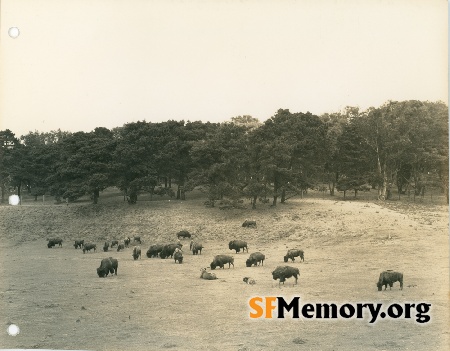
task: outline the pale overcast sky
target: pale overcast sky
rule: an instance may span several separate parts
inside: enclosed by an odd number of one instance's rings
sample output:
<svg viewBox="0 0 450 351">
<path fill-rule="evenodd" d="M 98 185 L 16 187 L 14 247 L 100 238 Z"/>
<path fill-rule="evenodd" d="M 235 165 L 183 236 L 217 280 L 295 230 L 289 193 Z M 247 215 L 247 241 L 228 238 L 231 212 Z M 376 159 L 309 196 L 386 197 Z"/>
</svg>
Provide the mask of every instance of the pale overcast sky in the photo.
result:
<svg viewBox="0 0 450 351">
<path fill-rule="evenodd" d="M 90 131 L 99 126 L 111 128 L 142 119 L 154 122 L 176 120 L 224 122 L 234 116 L 248 114 L 263 121 L 274 115 L 279 108 L 286 108 L 293 112 L 311 112 L 318 115 L 327 112 L 336 112 L 349 105 L 365 109 L 371 106 L 378 107 L 388 100 L 407 100 L 412 99 L 448 102 L 448 4 L 446 0 L 298 0 L 294 1 L 282 0 L 202 0 L 157 1 L 141 0 L 1 0 L 0 95 L 0 130 L 10 129 L 18 136 L 37 130 L 42 132 L 58 129 L 73 131 Z M 14 40 L 7 35 L 9 27 L 19 27 L 20 35 Z"/>
</svg>

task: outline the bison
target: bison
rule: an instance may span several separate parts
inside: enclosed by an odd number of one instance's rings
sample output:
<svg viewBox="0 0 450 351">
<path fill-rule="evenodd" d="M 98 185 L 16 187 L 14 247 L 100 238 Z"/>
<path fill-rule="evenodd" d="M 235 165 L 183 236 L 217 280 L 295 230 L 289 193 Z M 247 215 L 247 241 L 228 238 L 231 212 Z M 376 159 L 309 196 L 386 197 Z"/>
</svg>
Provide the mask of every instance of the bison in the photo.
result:
<svg viewBox="0 0 450 351">
<path fill-rule="evenodd" d="M 129 245 L 131 241 L 131 239 L 132 238 L 128 237 L 124 239 L 124 246 L 128 248 Z"/>
<path fill-rule="evenodd" d="M 181 249 L 181 245 L 177 243 L 178 244 L 170 244 L 164 245 L 164 246 L 160 253 L 160 258 L 164 259 L 170 256 L 172 258 L 176 248 L 177 248 Z"/>
<path fill-rule="evenodd" d="M 113 240 L 111 243 L 111 248 L 112 248 L 120 243 L 117 242 L 119 241 L 117 240 Z"/>
<path fill-rule="evenodd" d="M 87 244 L 84 244 L 83 249 L 83 253 L 87 252 L 86 251 L 90 252 L 91 249 L 93 249 L 95 253 L 96 249 L 96 244 L 89 243 L 85 243 Z"/>
<path fill-rule="evenodd" d="M 203 248 L 202 244 L 198 242 L 193 242 L 195 241 L 191 240 L 190 245 L 190 250 L 192 251 L 193 255 L 198 255 L 196 254 L 200 253 L 200 255 Z"/>
<path fill-rule="evenodd" d="M 135 242 L 139 242 L 137 243 L 142 244 L 140 237 L 141 236 L 134 236 L 134 237 L 133 241 Z"/>
<path fill-rule="evenodd" d="M 160 253 L 162 250 L 164 246 L 163 244 L 154 244 L 156 245 L 151 245 L 146 254 L 148 258 L 155 257 L 157 257 Z"/>
<path fill-rule="evenodd" d="M 245 220 L 243 224 L 242 223 L 242 227 L 246 227 L 248 228 L 253 227 L 251 228 L 256 228 L 256 221 L 252 220 Z"/>
<path fill-rule="evenodd" d="M 381 272 L 377 283 L 376 284 L 378 288 L 378 291 L 382 291 L 383 284 L 385 286 L 385 290 L 387 289 L 387 285 L 389 285 L 391 290 L 392 289 L 393 283 L 398 281 L 400 284 L 400 290 L 404 289 L 403 288 L 403 273 L 397 272 L 390 270 L 389 270 Z"/>
<path fill-rule="evenodd" d="M 181 251 L 176 249 L 173 256 L 176 264 L 178 260 L 179 265 L 180 264 L 181 264 L 183 260 L 183 256 Z"/>
<path fill-rule="evenodd" d="M 117 248 L 117 252 L 121 251 L 119 250 L 124 250 L 125 246 L 124 244 L 118 244 Z"/>
<path fill-rule="evenodd" d="M 141 248 L 139 246 L 135 246 L 133 249 L 132 258 L 133 256 L 134 260 L 136 260 L 141 257 Z"/>
<path fill-rule="evenodd" d="M 295 257 L 300 257 L 301 260 L 304 261 L 304 252 L 303 250 L 295 249 L 289 249 L 284 257 L 284 262 L 288 262 L 288 259 L 291 259 L 293 263 L 295 260 L 294 256 Z"/>
<path fill-rule="evenodd" d="M 255 253 L 250 254 L 249 259 L 246 260 L 246 265 L 247 267 L 251 267 L 253 265 L 257 266 L 260 262 L 262 266 L 265 259 L 265 255 L 259 252 L 255 252 Z"/>
<path fill-rule="evenodd" d="M 82 248 L 84 244 L 84 240 L 75 240 L 75 241 L 74 245 L 75 249 Z"/>
<path fill-rule="evenodd" d="M 109 247 L 109 243 L 107 242 L 106 241 L 103 247 L 103 251 L 106 252 L 108 251 Z"/>
<path fill-rule="evenodd" d="M 48 239 L 48 242 L 47 247 L 50 248 L 55 247 L 53 246 L 59 245 L 59 247 L 62 247 L 62 244 L 63 240 L 59 238 L 54 238 L 52 239 Z"/>
<path fill-rule="evenodd" d="M 272 273 L 273 279 L 275 280 L 279 279 L 279 286 L 282 282 L 284 286 L 284 284 L 285 280 L 293 276 L 295 279 L 295 284 L 297 284 L 298 278 L 300 274 L 299 269 L 297 268 L 292 267 L 288 266 L 278 266 Z"/>
<path fill-rule="evenodd" d="M 102 258 L 101 264 L 99 268 L 97 268 L 97 273 L 100 278 L 107 277 L 109 273 L 117 275 L 118 265 L 118 260 L 111 257 L 103 259 Z"/>
<path fill-rule="evenodd" d="M 203 268 L 200 270 L 201 272 L 200 278 L 202 279 L 209 280 L 213 280 L 217 279 L 216 275 L 214 273 L 210 273 L 206 271 L 206 268 Z"/>
<path fill-rule="evenodd" d="M 184 238 L 191 238 L 191 234 L 187 231 L 185 230 L 183 230 L 177 233 L 177 238 L 180 239 L 181 237 Z"/>
<path fill-rule="evenodd" d="M 229 249 L 232 250 L 236 250 L 236 253 L 240 252 L 241 248 L 242 248 L 244 253 L 245 249 L 248 251 L 247 242 L 240 240 L 233 240 L 229 242 Z"/>
<path fill-rule="evenodd" d="M 213 270 L 218 266 L 223 269 L 224 269 L 224 264 L 229 263 L 229 269 L 232 264 L 234 269 L 234 259 L 232 256 L 224 255 L 216 255 L 210 265 L 210 268 Z"/>
</svg>

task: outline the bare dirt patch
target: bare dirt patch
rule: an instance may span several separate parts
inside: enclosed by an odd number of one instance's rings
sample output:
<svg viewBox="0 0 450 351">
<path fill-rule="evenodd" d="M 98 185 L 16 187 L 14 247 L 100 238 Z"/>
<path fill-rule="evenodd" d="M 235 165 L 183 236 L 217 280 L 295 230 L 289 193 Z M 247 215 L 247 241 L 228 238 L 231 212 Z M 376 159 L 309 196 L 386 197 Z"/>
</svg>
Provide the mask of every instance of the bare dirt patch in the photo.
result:
<svg viewBox="0 0 450 351">
<path fill-rule="evenodd" d="M 144 201 L 130 207 L 118 198 L 95 206 L 91 204 L 0 206 L 1 257 L 0 310 L 3 329 L 0 335 L 0 348 L 29 348 L 113 350 L 336 350 L 447 350 L 449 343 L 449 298 L 448 211 L 446 206 L 406 206 L 399 203 L 381 206 L 375 203 L 313 199 L 293 200 L 273 208 L 260 206 L 257 210 L 221 210 L 203 207 L 201 199 L 186 201 Z M 388 303 L 427 302 L 432 304 L 431 323 L 420 325 L 413 320 L 381 320 L 373 324 L 359 320 L 249 320 L 248 299 L 255 296 L 300 296 L 303 303 L 333 302 L 337 303 L 378 302 Z M 152 243 L 176 242 L 176 232 L 187 229 L 205 244 L 202 255 L 194 256 L 185 247 L 183 264 L 175 264 L 173 259 L 146 258 L 145 252 Z M 294 286 L 291 278 L 280 288 L 270 273 L 277 265 L 284 265 L 283 257 L 289 247 L 305 250 L 305 262 L 288 263 L 300 269 L 299 285 Z M 122 239 L 127 236 L 141 235 L 143 258 L 134 262 L 130 248 L 122 252 L 101 252 L 104 240 Z M 199 280 L 200 268 L 208 266 L 214 255 L 223 253 L 235 256 L 235 268 L 214 271 L 219 279 L 213 281 Z M 248 240 L 249 252 L 262 251 L 267 258 L 262 267 L 244 267 L 248 253 L 234 253 L 227 248 L 231 239 Z M 392 290 L 378 292 L 375 285 L 380 272 L 386 269 L 402 271 L 405 277 L 404 290 L 395 284 Z M 101 259 L 110 256 L 119 259 L 118 275 L 101 279 L 95 274 Z M 77 238 L 97 243 L 98 252 L 84 254 L 72 246 Z M 48 249 L 44 239 L 58 236 L 64 239 L 63 247 Z M 20 334 L 14 337 L 6 335 L 6 328 L 11 322 L 20 326 Z M 257 220 L 257 228 L 241 228 L 244 219 Z M 256 279 L 256 285 L 247 285 L 241 280 L 245 275 Z M 188 247 L 189 240 L 181 240 Z"/>
</svg>

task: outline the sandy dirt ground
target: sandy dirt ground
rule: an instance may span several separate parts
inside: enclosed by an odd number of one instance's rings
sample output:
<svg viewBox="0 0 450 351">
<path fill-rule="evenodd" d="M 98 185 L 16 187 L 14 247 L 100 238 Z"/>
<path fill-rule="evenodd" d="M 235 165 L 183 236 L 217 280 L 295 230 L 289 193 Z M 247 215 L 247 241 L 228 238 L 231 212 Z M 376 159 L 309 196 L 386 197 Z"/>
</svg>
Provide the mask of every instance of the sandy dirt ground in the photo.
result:
<svg viewBox="0 0 450 351">
<path fill-rule="evenodd" d="M 201 199 L 182 201 L 141 201 L 131 207 L 116 196 L 95 206 L 86 202 L 64 205 L 25 203 L 21 206 L 0 206 L 0 277 L 0 348 L 107 350 L 367 350 L 448 350 L 450 340 L 448 206 L 420 203 L 346 201 L 317 198 L 293 199 L 275 208 L 260 204 L 256 210 L 246 209 L 222 210 L 204 207 Z M 301 304 L 316 303 L 431 303 L 431 322 L 418 324 L 414 318 L 381 319 L 371 325 L 368 320 L 294 319 L 250 319 L 248 300 L 255 296 L 300 297 Z M 188 250 L 189 240 L 183 240 L 184 262 L 178 265 L 172 259 L 146 258 L 145 253 L 151 244 L 176 242 L 176 233 L 183 229 L 190 231 L 205 247 L 201 255 L 195 256 Z M 283 258 L 288 248 L 299 248 L 305 251 L 305 260 L 287 263 L 300 269 L 298 284 L 291 278 L 282 286 L 270 274 L 278 265 L 285 265 Z M 130 247 L 122 252 L 101 252 L 104 240 L 122 239 L 126 236 L 141 235 L 143 258 L 133 261 Z M 200 268 L 208 266 L 216 254 L 229 254 L 235 258 L 234 268 L 216 269 L 217 281 L 200 280 Z M 404 289 L 396 282 L 391 290 L 378 292 L 376 285 L 380 272 L 388 268 L 404 273 Z M 110 256 L 119 259 L 118 275 L 101 279 L 95 274 L 101 259 Z M 72 246 L 76 238 L 97 243 L 99 251 L 84 254 Z M 267 255 L 263 266 L 246 268 L 245 261 L 256 250 Z M 233 239 L 247 240 L 250 253 L 236 253 L 228 249 L 228 242 Z M 59 236 L 64 239 L 62 248 L 47 249 L 46 238 Z M 21 328 L 18 336 L 9 336 L 5 331 L 12 322 Z M 257 220 L 257 229 L 242 228 L 244 219 Z M 254 277 L 256 285 L 247 285 L 241 279 L 246 276 Z"/>
</svg>

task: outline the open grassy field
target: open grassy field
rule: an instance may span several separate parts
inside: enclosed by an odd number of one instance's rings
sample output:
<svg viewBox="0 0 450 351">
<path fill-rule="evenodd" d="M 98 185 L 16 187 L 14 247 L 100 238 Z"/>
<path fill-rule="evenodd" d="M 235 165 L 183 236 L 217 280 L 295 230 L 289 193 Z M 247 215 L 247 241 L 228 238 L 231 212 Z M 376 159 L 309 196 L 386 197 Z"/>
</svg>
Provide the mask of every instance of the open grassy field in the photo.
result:
<svg viewBox="0 0 450 351">
<path fill-rule="evenodd" d="M 20 206 L 0 206 L 0 312 L 0 348 L 80 349 L 93 350 L 373 350 L 448 350 L 450 341 L 448 207 L 442 204 L 397 202 L 346 201 L 321 196 L 293 199 L 274 208 L 260 204 L 255 211 L 246 203 L 247 209 L 222 210 L 203 207 L 204 198 L 195 196 L 183 201 L 160 198 L 127 205 L 118 192 L 111 191 L 102 195 L 98 206 L 83 201 L 67 205 L 29 201 Z M 315 319 L 253 320 L 249 318 L 248 299 L 254 296 L 300 296 L 302 303 L 415 303 L 426 302 L 431 304 L 431 322 L 419 325 L 414 319 L 380 320 L 370 325 L 368 320 L 319 320 Z M 201 255 L 194 256 L 188 251 L 189 240 L 182 240 L 185 261 L 180 266 L 171 259 L 148 258 L 144 255 L 150 244 L 176 242 L 176 233 L 183 229 L 190 231 L 205 247 Z M 302 248 L 305 252 L 305 262 L 288 263 L 301 271 L 297 286 L 290 277 L 284 286 L 273 280 L 271 273 L 276 266 L 284 265 L 283 258 L 288 248 Z M 141 235 L 143 258 L 133 261 L 130 247 L 122 252 L 102 252 L 103 241 Z M 235 257 L 235 268 L 216 269 L 218 281 L 199 280 L 200 268 L 207 267 L 216 254 L 229 254 Z M 263 266 L 247 268 L 244 263 L 249 254 L 231 252 L 227 242 L 236 238 L 247 240 L 250 252 L 260 251 L 267 256 Z M 400 290 L 397 282 L 391 290 L 378 292 L 375 284 L 381 271 L 388 269 L 404 272 L 404 289 Z M 101 279 L 95 274 L 101 259 L 110 256 L 119 259 L 118 275 Z M 76 238 L 97 243 L 98 252 L 84 254 L 72 246 Z M 64 239 L 63 247 L 47 249 L 46 238 L 59 237 Z M 20 326 L 20 334 L 13 337 L 5 332 L 10 323 Z M 257 229 L 241 227 L 245 219 L 257 220 Z M 241 279 L 246 276 L 254 277 L 256 285 L 247 285 Z"/>
</svg>

